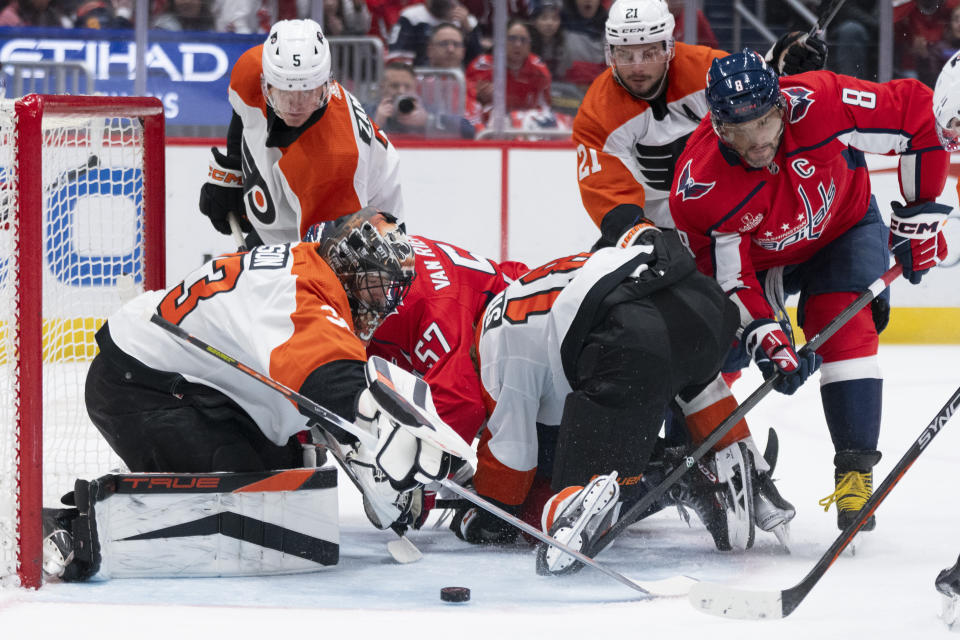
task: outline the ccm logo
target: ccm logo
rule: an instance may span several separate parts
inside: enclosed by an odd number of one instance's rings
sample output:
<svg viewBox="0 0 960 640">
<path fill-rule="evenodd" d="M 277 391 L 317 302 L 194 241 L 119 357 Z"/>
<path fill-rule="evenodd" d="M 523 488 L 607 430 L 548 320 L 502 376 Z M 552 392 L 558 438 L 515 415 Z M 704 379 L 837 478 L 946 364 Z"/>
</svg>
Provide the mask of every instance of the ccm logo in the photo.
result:
<svg viewBox="0 0 960 640">
<path fill-rule="evenodd" d="M 187 478 L 179 477 L 164 477 L 134 478 L 127 477 L 120 479 L 123 483 L 133 489 L 141 490 L 161 489 L 214 489 L 218 487 L 220 482 L 220 478 L 212 477 Z"/>
<path fill-rule="evenodd" d="M 891 219 L 891 229 L 895 231 L 900 232 L 904 235 L 926 234 L 927 233 L 933 234 L 939 231 L 940 221 L 928 223 L 924 223 L 920 222 L 916 223 L 908 222 L 901 220 Z"/>
<path fill-rule="evenodd" d="M 242 174 L 233 172 L 229 172 L 211 167 L 209 167 L 208 176 L 214 181 L 222 183 L 226 185 L 233 185 L 242 186 L 243 182 Z"/>
</svg>

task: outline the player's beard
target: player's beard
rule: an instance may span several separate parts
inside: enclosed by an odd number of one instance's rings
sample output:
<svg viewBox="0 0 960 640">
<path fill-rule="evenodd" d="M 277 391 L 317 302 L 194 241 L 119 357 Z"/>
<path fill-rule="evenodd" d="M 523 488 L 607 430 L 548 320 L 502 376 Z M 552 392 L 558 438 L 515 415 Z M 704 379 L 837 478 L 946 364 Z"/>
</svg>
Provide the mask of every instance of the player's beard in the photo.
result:
<svg viewBox="0 0 960 640">
<path fill-rule="evenodd" d="M 768 166 L 772 163 L 777 151 L 779 145 L 779 141 L 776 143 L 772 143 L 750 147 L 742 156 L 745 162 L 750 166 L 754 168 L 763 168 Z"/>
</svg>

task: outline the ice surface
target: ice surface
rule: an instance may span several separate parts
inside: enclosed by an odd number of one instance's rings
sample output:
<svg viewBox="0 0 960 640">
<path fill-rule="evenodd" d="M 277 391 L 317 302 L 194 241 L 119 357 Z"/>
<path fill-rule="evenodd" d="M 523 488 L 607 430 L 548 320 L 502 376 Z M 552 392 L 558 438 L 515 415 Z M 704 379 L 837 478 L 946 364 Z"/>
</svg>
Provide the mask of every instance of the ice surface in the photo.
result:
<svg viewBox="0 0 960 640">
<path fill-rule="evenodd" d="M 783 621 L 755 622 L 717 619 L 697 612 L 682 598 L 642 601 L 628 588 L 589 568 L 571 577 L 548 578 L 535 575 L 533 551 L 520 545 L 506 550 L 472 547 L 430 524 L 409 536 L 424 553 L 424 560 L 407 566 L 393 563 L 385 548 L 392 535 L 367 526 L 355 489 L 341 482 L 342 545 L 340 566 L 309 576 L 240 579 L 118 580 L 76 585 L 50 584 L 38 591 L 0 590 L 0 634 L 4 638 L 42 637 L 99 638 L 275 638 L 295 634 L 300 637 L 464 639 L 548 638 L 592 640 L 596 638 L 769 638 L 773 640 L 853 638 L 956 638 L 938 618 L 940 597 L 933 587 L 934 577 L 960 553 L 960 516 L 957 499 L 960 440 L 960 419 L 948 424 L 877 511 L 878 528 L 858 538 L 856 556 L 842 556 L 794 613 Z M 834 512 L 823 513 L 816 500 L 832 492 L 832 448 L 824 423 L 815 379 L 792 397 L 770 394 L 748 417 L 762 449 L 768 426 L 776 426 L 782 445 L 776 474 L 783 495 L 798 507 L 792 527 L 792 555 L 783 554 L 772 534 L 759 534 L 755 548 L 745 553 L 718 553 L 702 526 L 687 527 L 671 509 L 635 526 L 599 557 L 601 561 L 635 579 L 652 580 L 681 574 L 753 589 L 782 589 L 799 581 L 838 534 Z M 880 447 L 885 454 L 875 473 L 876 486 L 960 384 L 960 346 L 898 347 L 881 348 L 886 394 Z M 468 586 L 473 599 L 464 605 L 441 603 L 439 593 L 443 586 Z M 734 386 L 742 399 L 759 384 L 759 376 L 752 371 Z"/>
</svg>

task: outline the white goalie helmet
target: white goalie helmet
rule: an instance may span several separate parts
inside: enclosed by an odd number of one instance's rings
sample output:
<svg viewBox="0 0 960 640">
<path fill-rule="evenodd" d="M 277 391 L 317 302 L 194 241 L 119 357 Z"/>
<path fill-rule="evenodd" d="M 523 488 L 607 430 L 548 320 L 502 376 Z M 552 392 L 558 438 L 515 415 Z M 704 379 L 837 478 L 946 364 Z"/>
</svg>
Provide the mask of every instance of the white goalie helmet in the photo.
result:
<svg viewBox="0 0 960 640">
<path fill-rule="evenodd" d="M 938 77 L 935 87 L 933 99 L 933 110 L 941 143 L 947 151 L 960 151 L 960 51 L 951 57 L 944 66 Z"/>
<path fill-rule="evenodd" d="M 302 20 L 283 20 L 274 24 L 264 44 L 262 56 L 262 71 L 265 81 L 270 85 L 279 89 L 289 91 L 302 91 L 315 89 L 323 85 L 330 79 L 331 63 L 331 54 L 329 44 L 319 24 L 309 19 Z"/>
<path fill-rule="evenodd" d="M 605 26 L 608 57 L 611 46 L 646 44 L 658 42 L 664 42 L 667 49 L 672 52 L 674 44 L 673 34 L 675 26 L 675 20 L 664 0 L 617 0 L 610 8 Z"/>
</svg>

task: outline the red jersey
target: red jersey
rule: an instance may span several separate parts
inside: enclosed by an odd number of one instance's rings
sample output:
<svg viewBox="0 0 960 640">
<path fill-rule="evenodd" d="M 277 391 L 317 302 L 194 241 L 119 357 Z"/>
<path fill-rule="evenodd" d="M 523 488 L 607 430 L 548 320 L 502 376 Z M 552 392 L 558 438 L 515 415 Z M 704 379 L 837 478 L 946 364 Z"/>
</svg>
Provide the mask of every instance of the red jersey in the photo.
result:
<svg viewBox="0 0 960 640">
<path fill-rule="evenodd" d="M 416 236 L 408 236 L 416 257 L 416 277 L 410 290 L 399 307 L 378 327 L 367 349 L 368 356 L 378 355 L 422 376 L 429 384 L 438 414 L 468 442 L 472 441 L 486 417 L 479 376 L 470 353 L 477 324 L 488 302 L 518 276 L 527 271 L 526 265 L 515 262 L 496 263 L 456 246 Z"/>
<path fill-rule="evenodd" d="M 779 79 L 785 103 L 783 140 L 769 168 L 749 169 L 731 149 L 720 143 L 708 117 L 704 119 L 690 138 L 678 162 L 669 205 L 678 229 L 683 232 L 702 272 L 714 275 L 723 289 L 734 296 L 744 321 L 773 317 L 755 273 L 776 266 L 802 263 L 857 223 L 866 212 L 872 192 L 863 152 L 900 156 L 900 187 L 906 203 L 935 200 L 944 187 L 950 156 L 940 148 L 932 112 L 932 90 L 915 80 L 900 80 L 879 84 L 825 71 L 815 71 Z"/>
<path fill-rule="evenodd" d="M 549 70 L 540 58 L 534 54 L 530 54 L 518 71 L 507 69 L 506 110 L 516 110 L 533 109 L 550 105 L 550 96 L 551 76 Z M 468 100 L 476 100 L 476 84 L 481 81 L 493 82 L 493 60 L 491 55 L 485 54 L 474 59 L 467 68 L 466 73 Z"/>
</svg>

